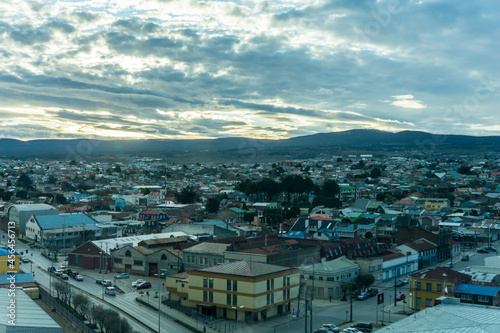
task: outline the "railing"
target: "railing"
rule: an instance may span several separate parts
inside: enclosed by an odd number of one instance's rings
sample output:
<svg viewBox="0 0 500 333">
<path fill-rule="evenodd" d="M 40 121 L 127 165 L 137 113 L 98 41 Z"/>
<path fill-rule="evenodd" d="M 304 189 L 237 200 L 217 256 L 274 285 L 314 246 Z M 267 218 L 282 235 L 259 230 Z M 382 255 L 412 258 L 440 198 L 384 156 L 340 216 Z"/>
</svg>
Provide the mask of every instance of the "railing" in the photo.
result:
<svg viewBox="0 0 500 333">
<path fill-rule="evenodd" d="M 54 298 L 43 288 L 39 288 L 40 297 L 54 309 L 59 313 L 66 317 L 70 321 L 72 322 L 73 326 L 75 326 L 83 332 L 86 333 L 95 333 L 95 331 L 88 326 L 84 321 L 79 318 L 68 309 L 62 305 L 59 301 Z"/>
</svg>

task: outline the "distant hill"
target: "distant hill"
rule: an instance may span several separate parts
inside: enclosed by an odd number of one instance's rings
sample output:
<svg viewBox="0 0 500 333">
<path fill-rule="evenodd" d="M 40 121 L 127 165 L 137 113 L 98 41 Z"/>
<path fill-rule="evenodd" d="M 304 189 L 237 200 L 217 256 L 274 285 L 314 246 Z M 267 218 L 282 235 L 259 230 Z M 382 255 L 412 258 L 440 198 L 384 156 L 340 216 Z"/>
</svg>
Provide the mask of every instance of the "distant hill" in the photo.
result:
<svg viewBox="0 0 500 333">
<path fill-rule="evenodd" d="M 263 140 L 243 138 L 224 138 L 209 140 L 91 140 L 87 139 L 59 140 L 55 139 L 23 141 L 11 139 L 0 139 L 0 157 L 72 159 L 95 158 L 122 159 L 134 156 L 149 156 L 178 161 L 220 161 L 232 160 L 257 162 L 263 160 L 281 158 L 310 158 L 324 154 L 370 153 L 387 155 L 393 153 L 404 154 L 430 155 L 438 153 L 472 153 L 497 151 L 500 146 L 500 136 L 479 137 L 460 135 L 438 135 L 415 131 L 405 131 L 394 133 L 375 130 L 350 130 L 340 132 L 324 133 L 298 137 L 282 140 Z"/>
</svg>

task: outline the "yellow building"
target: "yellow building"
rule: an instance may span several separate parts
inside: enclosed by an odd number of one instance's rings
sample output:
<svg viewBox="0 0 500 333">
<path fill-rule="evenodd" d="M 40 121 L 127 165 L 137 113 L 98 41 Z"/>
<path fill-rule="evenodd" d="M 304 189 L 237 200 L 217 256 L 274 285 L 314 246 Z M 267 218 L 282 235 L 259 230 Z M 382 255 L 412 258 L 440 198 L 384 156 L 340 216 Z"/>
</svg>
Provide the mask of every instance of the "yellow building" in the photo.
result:
<svg viewBox="0 0 500 333">
<path fill-rule="evenodd" d="M 0 274 L 7 274 L 7 272 L 12 272 L 19 273 L 20 271 L 19 267 L 20 261 L 20 257 L 19 253 L 15 252 L 12 254 L 9 248 L 4 247 L 0 247 Z"/>
<path fill-rule="evenodd" d="M 256 262 L 248 262 L 244 260 L 191 270 L 187 273 L 183 273 L 167 277 L 167 289 L 170 293 L 170 298 L 184 305 L 196 308 L 199 312 L 209 315 L 215 315 L 220 318 L 238 319 L 255 322 L 286 313 L 290 312 L 290 303 L 297 300 L 299 287 L 299 270 L 295 268 L 288 268 Z"/>
<path fill-rule="evenodd" d="M 437 267 L 435 268 L 412 274 L 409 279 L 409 307 L 415 310 L 420 310 L 434 306 L 434 300 L 442 296 L 454 297 L 454 291 L 455 287 L 459 282 L 466 283 L 470 282 L 471 276 L 453 270 L 447 267 Z"/>
<path fill-rule="evenodd" d="M 449 199 L 443 198 L 426 198 L 424 199 L 419 199 L 421 200 L 425 200 L 423 208 L 428 211 L 433 211 L 440 212 L 442 208 L 448 207 L 449 205 Z"/>
</svg>

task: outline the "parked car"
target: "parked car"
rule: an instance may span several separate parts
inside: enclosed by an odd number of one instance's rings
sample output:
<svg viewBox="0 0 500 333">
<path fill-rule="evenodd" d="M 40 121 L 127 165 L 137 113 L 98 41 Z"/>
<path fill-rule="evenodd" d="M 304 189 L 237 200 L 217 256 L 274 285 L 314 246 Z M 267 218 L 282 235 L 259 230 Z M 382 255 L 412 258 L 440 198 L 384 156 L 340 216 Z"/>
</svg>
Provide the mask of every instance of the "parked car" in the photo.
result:
<svg viewBox="0 0 500 333">
<path fill-rule="evenodd" d="M 23 263 L 29 263 L 30 261 L 30 259 L 28 257 L 22 256 L 21 259 Z"/>
<path fill-rule="evenodd" d="M 359 323 L 358 323 L 351 325 L 351 328 L 355 328 L 362 332 L 370 332 L 373 330 L 373 326 L 371 323 L 365 322 L 361 322 Z"/>
<path fill-rule="evenodd" d="M 469 255 L 466 254 L 462 256 L 461 260 L 464 261 L 469 261 L 470 257 L 469 259 Z"/>
<path fill-rule="evenodd" d="M 106 287 L 111 287 L 113 286 L 113 282 L 110 280 L 105 280 L 102 282 L 102 286 L 103 285 Z"/>
<path fill-rule="evenodd" d="M 116 289 L 113 287 L 106 287 L 105 292 L 105 294 L 113 296 L 117 295 L 116 294 Z"/>
<path fill-rule="evenodd" d="M 145 282 L 145 280 L 139 279 L 133 282 L 132 283 L 132 287 L 136 287 L 140 284 L 144 282 Z"/>
<path fill-rule="evenodd" d="M 362 293 L 359 295 L 357 297 L 358 300 L 364 300 L 368 298 L 369 298 L 369 293 L 367 292 L 363 292 L 365 293 Z"/>
<path fill-rule="evenodd" d="M 72 274 L 72 270 L 68 268 L 64 270 L 63 270 L 65 274 L 67 274 L 69 276 L 73 275 Z"/>
<path fill-rule="evenodd" d="M 122 273 L 116 276 L 114 276 L 114 279 L 123 279 L 131 277 L 129 275 L 129 273 Z"/>
<path fill-rule="evenodd" d="M 101 285 L 102 285 L 102 284 L 104 280 L 100 279 L 96 279 L 96 284 Z"/>
<path fill-rule="evenodd" d="M 350 328 L 345 328 L 342 332 L 350 333 L 354 333 L 363 332 L 357 329 L 358 328 L 348 327 Z"/>
<path fill-rule="evenodd" d="M 57 276 L 61 276 L 63 273 L 64 272 L 60 269 L 57 270 L 53 273 Z"/>
<path fill-rule="evenodd" d="M 482 249 L 478 249 L 477 252 L 480 253 L 488 253 L 490 252 L 485 249 L 481 248 Z"/>
<path fill-rule="evenodd" d="M 140 289 L 147 289 L 152 287 L 151 283 L 146 281 L 142 283 L 136 286 L 138 287 L 135 287 L 139 290 Z"/>
<path fill-rule="evenodd" d="M 83 281 L 83 276 L 82 276 L 79 274 L 78 274 L 73 278 L 78 281 Z"/>
<path fill-rule="evenodd" d="M 406 278 L 402 280 L 403 284 L 405 284 L 405 285 L 409 283 L 409 278 Z"/>
<path fill-rule="evenodd" d="M 406 297 L 406 295 L 402 293 L 399 293 L 396 297 L 396 301 L 400 301 L 405 299 Z"/>
<path fill-rule="evenodd" d="M 320 328 L 316 330 L 315 329 L 314 333 L 329 333 L 332 332 L 327 329 L 324 328 Z"/>
<path fill-rule="evenodd" d="M 64 280 L 68 280 L 69 278 L 69 276 L 67 274 L 63 273 L 60 275 L 60 278 Z"/>
<path fill-rule="evenodd" d="M 321 329 L 325 329 L 329 332 L 337 332 L 335 333 L 341 332 L 341 328 L 340 328 L 333 324 L 324 324 L 319 328 Z"/>
<path fill-rule="evenodd" d="M 369 289 L 368 292 L 369 296 L 372 297 L 377 295 L 378 293 L 378 289 L 376 288 L 371 288 L 373 289 Z"/>
<path fill-rule="evenodd" d="M 398 280 L 396 283 L 396 286 L 399 287 L 403 286 L 404 284 L 402 280 Z"/>
<path fill-rule="evenodd" d="M 486 246 L 488 247 L 483 248 L 489 252 L 497 252 L 496 248 L 495 248 L 491 246 Z"/>
<path fill-rule="evenodd" d="M 52 266 L 49 266 L 47 270 L 48 270 L 49 273 L 54 273 L 56 270 L 56 268 Z"/>
</svg>

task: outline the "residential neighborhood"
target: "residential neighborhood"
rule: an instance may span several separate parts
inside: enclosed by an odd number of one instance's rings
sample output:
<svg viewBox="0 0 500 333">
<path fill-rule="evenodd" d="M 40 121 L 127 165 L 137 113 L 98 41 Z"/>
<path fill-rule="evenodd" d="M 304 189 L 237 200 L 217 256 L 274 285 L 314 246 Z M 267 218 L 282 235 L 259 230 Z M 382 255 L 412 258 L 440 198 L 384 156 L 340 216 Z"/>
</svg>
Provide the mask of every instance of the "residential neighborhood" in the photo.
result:
<svg viewBox="0 0 500 333">
<path fill-rule="evenodd" d="M 56 261 L 85 276 L 104 281 L 109 274 L 136 277 L 157 287 L 161 306 L 209 319 L 209 329 L 214 329 L 214 322 L 226 321 L 248 329 L 279 320 L 306 320 L 312 303 L 347 305 L 350 298 L 364 300 L 369 290 L 402 287 L 391 299 L 405 306 L 405 312 L 421 310 L 442 304 L 442 297 L 453 297 L 464 303 L 497 306 L 500 287 L 500 263 L 494 245 L 500 234 L 500 160 L 491 158 L 468 156 L 427 160 L 400 156 L 382 157 L 348 155 L 321 159 L 254 164 L 174 164 L 142 158 L 126 163 L 98 161 L 0 160 L 0 212 L 4 246 L 9 232 L 45 260 Z M 484 264 L 458 267 L 480 252 L 491 253 Z M 113 288 L 119 288 L 117 298 L 135 290 L 116 279 Z M 349 311 L 340 324 L 351 323 Z M 373 326 L 383 325 L 374 319 Z"/>
</svg>

